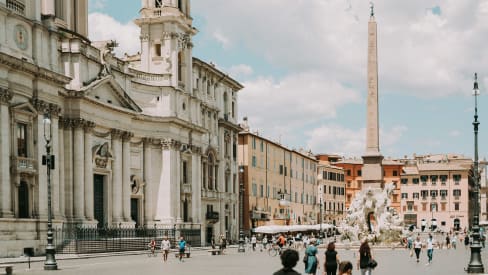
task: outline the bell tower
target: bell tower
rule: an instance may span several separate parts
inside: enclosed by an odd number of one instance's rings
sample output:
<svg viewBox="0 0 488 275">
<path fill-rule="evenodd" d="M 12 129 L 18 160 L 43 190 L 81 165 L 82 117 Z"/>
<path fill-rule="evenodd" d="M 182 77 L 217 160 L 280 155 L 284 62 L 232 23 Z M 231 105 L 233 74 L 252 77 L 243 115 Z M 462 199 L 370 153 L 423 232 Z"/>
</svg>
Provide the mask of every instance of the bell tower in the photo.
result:
<svg viewBox="0 0 488 275">
<path fill-rule="evenodd" d="M 162 75 L 161 81 L 161 85 L 168 86 L 179 87 L 184 90 L 188 90 L 192 87 L 185 87 L 185 84 L 191 85 L 192 61 L 192 37 L 197 33 L 196 29 L 192 27 L 192 19 L 190 15 L 190 0 L 142 0 L 142 8 L 140 12 L 140 17 L 134 21 L 140 28 L 141 53 L 140 64 L 137 69 L 148 73 Z"/>
</svg>

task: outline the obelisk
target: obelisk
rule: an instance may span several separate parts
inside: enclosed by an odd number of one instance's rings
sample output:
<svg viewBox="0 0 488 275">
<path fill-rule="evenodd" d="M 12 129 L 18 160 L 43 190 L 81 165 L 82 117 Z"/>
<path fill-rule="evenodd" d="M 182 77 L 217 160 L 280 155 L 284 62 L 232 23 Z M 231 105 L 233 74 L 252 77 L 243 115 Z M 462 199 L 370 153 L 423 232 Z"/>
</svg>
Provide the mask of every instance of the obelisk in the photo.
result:
<svg viewBox="0 0 488 275">
<path fill-rule="evenodd" d="M 378 71 L 377 48 L 377 25 L 375 21 L 373 4 L 371 6 L 370 19 L 368 23 L 368 49 L 367 72 L 368 91 L 367 102 L 367 117 L 366 140 L 366 153 L 362 156 L 363 160 L 362 176 L 363 184 L 362 189 L 369 188 L 383 188 L 383 174 L 382 163 L 383 157 L 380 152 L 379 145 L 379 122 L 378 99 Z"/>
</svg>

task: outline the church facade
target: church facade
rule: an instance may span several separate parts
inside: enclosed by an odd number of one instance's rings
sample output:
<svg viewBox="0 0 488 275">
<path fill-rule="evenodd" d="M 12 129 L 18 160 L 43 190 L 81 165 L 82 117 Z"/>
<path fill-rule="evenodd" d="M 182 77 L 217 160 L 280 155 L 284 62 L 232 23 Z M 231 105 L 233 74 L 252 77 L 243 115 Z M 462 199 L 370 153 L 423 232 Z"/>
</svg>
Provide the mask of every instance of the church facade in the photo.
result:
<svg viewBox="0 0 488 275">
<path fill-rule="evenodd" d="M 83 227 L 151 227 L 196 224 L 201 230 L 202 245 L 212 237 L 224 234 L 235 241 L 238 237 L 237 141 L 240 128 L 237 123 L 238 92 L 243 86 L 213 65 L 192 56 L 192 37 L 198 32 L 192 25 L 189 0 L 142 0 L 140 16 L 134 21 L 140 28 L 140 52 L 120 58 L 114 55 L 115 41 L 92 42 L 88 36 L 88 9 L 88 0 L 42 0 L 38 1 L 16 0 L 0 0 L 0 21 L 5 22 L 0 28 L 0 257 L 21 255 L 23 247 L 33 247 L 37 255 L 45 249 L 48 211 L 48 179 L 46 167 L 42 165 L 42 157 L 47 153 L 43 117 L 50 116 L 52 124 L 51 152 L 55 157 L 55 165 L 50 174 L 54 229 L 72 225 Z"/>
</svg>

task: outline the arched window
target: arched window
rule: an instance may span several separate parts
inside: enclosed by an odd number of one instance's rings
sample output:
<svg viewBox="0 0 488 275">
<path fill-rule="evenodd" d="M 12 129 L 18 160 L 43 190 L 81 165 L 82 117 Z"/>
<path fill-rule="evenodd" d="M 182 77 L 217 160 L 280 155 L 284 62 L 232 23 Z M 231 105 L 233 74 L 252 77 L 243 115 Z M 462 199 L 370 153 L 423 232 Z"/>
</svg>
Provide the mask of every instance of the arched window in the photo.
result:
<svg viewBox="0 0 488 275">
<path fill-rule="evenodd" d="M 29 218 L 29 192 L 27 183 L 25 181 L 21 181 L 19 186 L 18 189 L 18 218 Z"/>
</svg>

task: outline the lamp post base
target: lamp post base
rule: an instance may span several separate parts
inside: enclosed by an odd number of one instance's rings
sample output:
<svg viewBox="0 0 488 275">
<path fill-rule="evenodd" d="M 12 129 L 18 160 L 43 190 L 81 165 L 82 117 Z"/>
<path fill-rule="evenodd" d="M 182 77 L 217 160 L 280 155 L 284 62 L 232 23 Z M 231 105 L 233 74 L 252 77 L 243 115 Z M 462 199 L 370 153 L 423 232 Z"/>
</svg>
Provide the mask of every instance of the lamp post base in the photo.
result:
<svg viewBox="0 0 488 275">
<path fill-rule="evenodd" d="M 471 250 L 471 254 L 470 261 L 466 270 L 467 273 L 484 273 L 484 268 L 481 259 L 481 252 L 480 254 L 481 249 L 481 245 L 479 244 L 472 244 L 470 248 Z"/>
<path fill-rule="evenodd" d="M 44 263 L 44 270 L 56 270 L 58 269 L 57 262 L 56 262 L 54 254 L 55 254 L 54 248 L 46 248 L 46 260 Z"/>
</svg>

